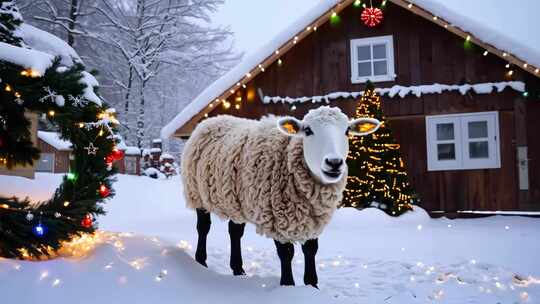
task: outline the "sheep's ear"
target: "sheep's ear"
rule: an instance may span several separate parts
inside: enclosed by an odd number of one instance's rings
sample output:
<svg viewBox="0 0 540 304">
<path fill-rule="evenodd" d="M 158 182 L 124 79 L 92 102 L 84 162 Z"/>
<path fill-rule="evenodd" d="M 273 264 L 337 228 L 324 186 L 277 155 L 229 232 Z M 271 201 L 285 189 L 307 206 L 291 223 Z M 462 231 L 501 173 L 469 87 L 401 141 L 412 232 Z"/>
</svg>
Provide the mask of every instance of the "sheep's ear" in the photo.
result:
<svg viewBox="0 0 540 304">
<path fill-rule="evenodd" d="M 379 120 L 371 118 L 361 118 L 350 121 L 349 126 L 350 133 L 357 136 L 364 136 L 372 133 L 376 131 L 382 124 Z"/>
<path fill-rule="evenodd" d="M 286 135 L 291 136 L 302 136 L 302 122 L 297 119 L 293 117 L 285 117 L 278 119 L 277 126 L 280 131 Z"/>
</svg>

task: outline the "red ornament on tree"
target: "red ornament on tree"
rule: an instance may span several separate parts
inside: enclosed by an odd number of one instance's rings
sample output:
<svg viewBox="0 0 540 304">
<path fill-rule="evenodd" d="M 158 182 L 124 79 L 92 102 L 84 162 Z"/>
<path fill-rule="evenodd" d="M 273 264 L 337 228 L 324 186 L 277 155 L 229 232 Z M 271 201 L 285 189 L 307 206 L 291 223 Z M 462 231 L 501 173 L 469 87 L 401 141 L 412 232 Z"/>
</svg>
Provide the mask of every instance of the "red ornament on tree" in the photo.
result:
<svg viewBox="0 0 540 304">
<path fill-rule="evenodd" d="M 116 161 L 121 160 L 124 156 L 124 152 L 121 150 L 117 148 L 114 148 L 111 153 L 110 156 L 112 156 L 112 160 L 113 159 Z"/>
<path fill-rule="evenodd" d="M 87 214 L 81 222 L 81 226 L 85 228 L 91 228 L 93 223 L 93 220 L 91 215 L 89 214 Z"/>
<path fill-rule="evenodd" d="M 367 27 L 374 27 L 378 25 L 382 22 L 383 18 L 383 13 L 381 9 L 377 8 L 369 7 L 371 8 L 365 8 L 362 13 L 361 15 L 361 19 Z"/>
<path fill-rule="evenodd" d="M 99 194 L 104 198 L 110 195 L 110 190 L 107 186 L 103 185 L 101 185 L 99 189 Z"/>
</svg>

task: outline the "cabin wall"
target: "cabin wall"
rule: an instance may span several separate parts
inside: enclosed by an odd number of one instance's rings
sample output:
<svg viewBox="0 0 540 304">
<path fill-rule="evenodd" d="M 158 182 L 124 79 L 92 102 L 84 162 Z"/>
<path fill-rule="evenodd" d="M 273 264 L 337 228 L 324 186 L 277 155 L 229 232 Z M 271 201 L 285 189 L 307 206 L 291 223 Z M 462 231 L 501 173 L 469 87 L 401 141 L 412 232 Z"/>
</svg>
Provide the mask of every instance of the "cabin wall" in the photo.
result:
<svg viewBox="0 0 540 304">
<path fill-rule="evenodd" d="M 540 210 L 540 142 L 533 130 L 540 130 L 540 102 L 525 103 L 520 93 L 508 89 L 504 92 L 485 95 L 449 93 L 389 98 L 382 97 L 383 109 L 390 122 L 406 160 L 411 182 L 423 198 L 422 206 L 429 210 L 455 211 L 460 210 Z M 300 42 L 290 51 L 282 56 L 282 65 L 275 63 L 251 81 L 245 90 L 237 90 L 235 98 L 228 99 L 232 106 L 228 109 L 219 106 L 209 115 L 228 114 L 250 118 L 258 118 L 266 114 L 291 115 L 301 118 L 310 109 L 322 105 L 309 103 L 297 104 L 294 112 L 288 104 L 262 104 L 261 95 L 294 97 L 322 95 L 339 91 L 363 91 L 365 84 L 351 84 L 350 57 L 350 39 L 393 35 L 396 78 L 394 82 L 375 82 L 376 87 L 389 87 L 397 84 L 405 86 L 436 83 L 447 84 L 477 83 L 527 79 L 538 84 L 538 79 L 514 67 L 515 72 L 510 79 L 503 59 L 491 54 L 483 56 L 483 49 L 473 45 L 465 47 L 465 41 L 447 30 L 392 3 L 388 3 L 383 24 L 373 29 L 365 27 L 360 20 L 360 9 L 350 6 L 340 14 L 342 21 L 336 25 L 326 24 Z M 501 169 L 495 169 L 427 172 L 425 115 L 476 112 L 499 111 Z M 516 150 L 518 145 L 528 145 L 530 162 L 530 190 L 523 192 L 518 189 Z M 330 106 L 337 106 L 353 117 L 357 100 L 330 101 Z M 240 110 L 234 107 L 235 103 L 240 103 Z"/>
<path fill-rule="evenodd" d="M 55 155 L 54 157 L 55 161 L 54 166 L 54 173 L 66 173 L 69 171 L 70 163 L 70 151 L 60 151 L 55 148 L 42 140 L 38 138 L 38 147 L 41 153 L 51 153 Z"/>
</svg>

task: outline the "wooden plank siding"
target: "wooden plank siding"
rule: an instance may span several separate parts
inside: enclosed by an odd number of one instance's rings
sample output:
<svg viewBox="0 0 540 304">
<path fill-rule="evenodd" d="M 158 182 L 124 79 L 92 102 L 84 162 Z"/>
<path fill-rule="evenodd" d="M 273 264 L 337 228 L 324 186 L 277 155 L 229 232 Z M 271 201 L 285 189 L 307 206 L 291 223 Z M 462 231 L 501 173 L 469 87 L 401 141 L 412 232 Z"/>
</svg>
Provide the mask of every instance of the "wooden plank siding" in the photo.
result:
<svg viewBox="0 0 540 304">
<path fill-rule="evenodd" d="M 69 151 L 60 151 L 55 148 L 42 140 L 38 138 L 38 143 L 37 145 L 41 153 L 50 153 L 54 154 L 54 173 L 68 173 L 70 165 L 70 161 L 69 157 L 70 153 Z"/>
<path fill-rule="evenodd" d="M 429 210 L 442 210 L 450 212 L 461 210 L 540 210 L 540 141 L 536 134 L 540 129 L 540 102 L 525 102 L 519 93 L 508 88 L 505 92 L 482 95 L 471 93 L 464 95 L 456 92 L 391 98 L 383 97 L 383 109 L 390 122 L 405 157 L 411 181 L 422 197 L 422 206 Z M 334 25 L 327 23 L 301 41 L 290 51 L 281 57 L 283 64 L 274 63 L 247 84 L 247 89 L 236 91 L 242 98 L 241 109 L 216 107 L 209 115 L 229 114 L 249 118 L 259 118 L 265 114 L 290 115 L 302 118 L 310 109 L 322 105 L 309 103 L 298 104 L 293 112 L 288 104 L 263 104 L 258 93 L 252 101 L 248 99 L 248 92 L 257 92 L 261 90 L 264 95 L 297 97 L 322 95 L 339 91 L 362 91 L 366 85 L 351 83 L 350 58 L 350 39 L 393 35 L 396 78 L 394 82 L 376 82 L 377 87 L 389 87 L 397 84 L 405 86 L 436 83 L 449 84 L 496 82 L 511 80 L 526 80 L 540 85 L 537 78 L 515 67 L 512 79 L 508 78 L 505 60 L 491 54 L 483 56 L 483 49 L 475 46 L 464 48 L 464 39 L 401 7 L 389 2 L 384 12 L 385 16 L 383 24 L 375 28 L 366 28 L 360 21 L 360 9 L 350 6 L 341 13 L 341 23 Z M 499 111 L 501 169 L 443 171 L 427 172 L 425 116 L 430 115 L 473 112 Z M 519 194 L 517 177 L 516 144 L 529 146 L 531 191 Z M 356 100 L 349 99 L 329 102 L 331 106 L 338 106 L 350 116 L 354 115 Z"/>
</svg>

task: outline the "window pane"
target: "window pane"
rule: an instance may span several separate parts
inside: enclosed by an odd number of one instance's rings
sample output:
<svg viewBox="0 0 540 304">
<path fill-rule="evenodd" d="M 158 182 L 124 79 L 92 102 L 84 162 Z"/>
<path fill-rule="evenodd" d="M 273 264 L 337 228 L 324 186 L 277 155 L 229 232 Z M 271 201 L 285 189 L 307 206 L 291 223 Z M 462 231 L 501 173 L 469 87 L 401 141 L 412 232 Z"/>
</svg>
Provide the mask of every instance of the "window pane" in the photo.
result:
<svg viewBox="0 0 540 304">
<path fill-rule="evenodd" d="M 372 62 L 366 62 L 362 63 L 359 63 L 358 66 L 358 76 L 361 77 L 372 76 L 371 63 Z"/>
<path fill-rule="evenodd" d="M 36 171 L 39 172 L 53 172 L 54 160 L 54 155 L 50 153 L 41 153 L 37 165 Z"/>
<path fill-rule="evenodd" d="M 488 136 L 488 132 L 487 121 L 477 121 L 473 122 L 469 122 L 468 124 L 469 138 L 487 138 Z"/>
<path fill-rule="evenodd" d="M 444 123 L 442 124 L 437 124 L 437 140 L 453 140 L 454 138 L 454 127 L 453 123 Z"/>
<path fill-rule="evenodd" d="M 358 60 L 360 61 L 367 60 L 371 60 L 371 48 L 368 44 L 368 46 L 361 46 L 357 47 L 358 56 Z"/>
<path fill-rule="evenodd" d="M 488 142 L 486 141 L 483 141 L 479 142 L 470 142 L 469 145 L 469 157 L 472 159 L 485 158 L 489 158 L 489 153 Z"/>
<path fill-rule="evenodd" d="M 378 45 L 374 45 L 373 48 L 373 58 L 376 59 L 386 59 L 386 46 L 385 44 L 382 44 Z"/>
<path fill-rule="evenodd" d="M 387 61 L 385 60 L 383 61 L 378 61 L 374 62 L 374 75 L 387 75 Z"/>
<path fill-rule="evenodd" d="M 437 145 L 438 155 L 438 160 L 455 160 L 455 145 L 453 144 L 439 144 Z"/>
</svg>

